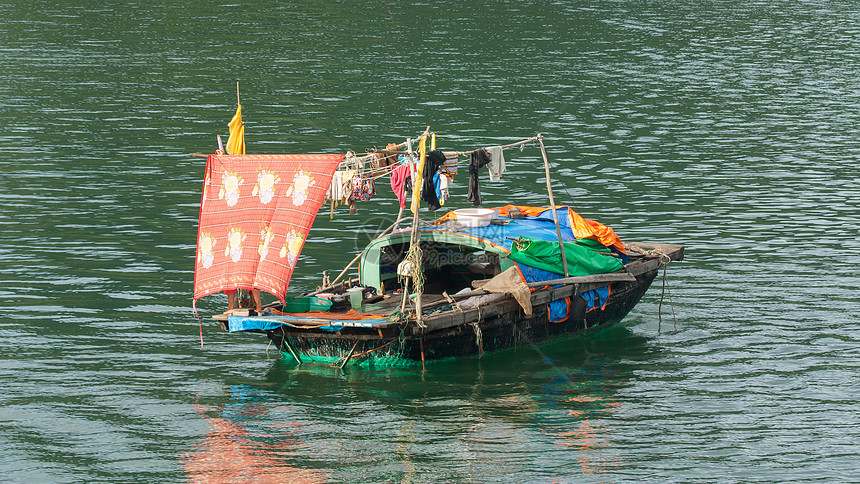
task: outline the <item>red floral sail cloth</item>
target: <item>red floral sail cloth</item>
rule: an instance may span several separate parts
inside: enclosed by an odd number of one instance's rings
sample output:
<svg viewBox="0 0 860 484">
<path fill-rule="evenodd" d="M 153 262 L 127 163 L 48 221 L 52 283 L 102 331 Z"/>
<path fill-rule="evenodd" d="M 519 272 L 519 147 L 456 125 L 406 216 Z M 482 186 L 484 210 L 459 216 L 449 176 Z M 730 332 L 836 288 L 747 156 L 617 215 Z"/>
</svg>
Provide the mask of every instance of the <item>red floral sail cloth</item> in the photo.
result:
<svg viewBox="0 0 860 484">
<path fill-rule="evenodd" d="M 332 180 L 333 174 L 344 155 L 307 154 L 303 155 L 212 155 L 208 156 L 200 209 L 193 299 L 197 299 L 220 291 L 240 289 L 257 289 L 266 291 L 283 301 L 297 260 L 313 222 Z"/>
</svg>

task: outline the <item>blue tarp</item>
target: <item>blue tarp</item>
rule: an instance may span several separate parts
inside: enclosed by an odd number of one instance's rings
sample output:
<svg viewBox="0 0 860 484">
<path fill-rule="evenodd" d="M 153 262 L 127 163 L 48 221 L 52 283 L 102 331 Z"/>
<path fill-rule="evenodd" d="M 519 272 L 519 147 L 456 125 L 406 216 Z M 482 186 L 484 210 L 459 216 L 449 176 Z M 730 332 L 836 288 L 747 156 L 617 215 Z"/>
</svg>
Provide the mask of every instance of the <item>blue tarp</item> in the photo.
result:
<svg viewBox="0 0 860 484">
<path fill-rule="evenodd" d="M 537 216 L 526 216 L 522 219 L 514 219 L 504 216 L 498 216 L 499 220 L 509 222 L 504 225 L 491 224 L 485 227 L 462 227 L 455 231 L 448 230 L 447 225 L 438 225 L 426 230 L 461 233 L 485 240 L 510 250 L 512 239 L 522 236 L 553 242 L 558 242 L 558 235 L 556 231 L 551 209 L 547 209 Z M 559 222 L 561 235 L 564 241 L 576 241 L 570 226 L 569 208 L 566 206 L 556 207 Z M 613 248 L 609 248 L 618 255 L 622 263 L 627 263 L 627 254 L 620 254 Z"/>
<path fill-rule="evenodd" d="M 230 316 L 228 320 L 228 328 L 230 332 L 235 332 L 251 330 L 259 330 L 264 331 L 273 330 L 289 324 L 281 320 L 275 319 L 275 316 L 250 316 L 246 317 L 238 316 Z M 325 331 L 334 332 L 343 328 L 343 326 L 335 324 L 316 328 Z"/>
<path fill-rule="evenodd" d="M 555 273 L 534 267 L 529 266 L 516 262 L 517 266 L 528 283 L 545 281 L 563 278 L 563 275 Z M 586 302 L 586 312 L 599 307 L 604 310 L 609 293 L 609 285 L 589 291 L 578 293 L 577 295 L 583 297 Z M 565 299 L 550 302 L 548 306 L 549 318 L 550 322 L 564 322 L 569 316 L 570 306 Z M 559 287 L 562 285 L 556 285 L 552 287 Z"/>
<path fill-rule="evenodd" d="M 272 315 L 268 314 L 261 316 L 250 316 L 246 317 L 238 316 L 230 316 L 228 319 L 228 328 L 230 332 L 253 330 L 267 331 L 276 329 L 282 326 L 301 326 L 300 324 L 292 325 L 284 319 L 307 321 L 308 326 L 314 326 L 312 321 L 324 321 L 317 317 L 290 316 Z M 330 324 L 323 326 L 313 328 L 324 331 L 333 332 L 341 330 L 344 326 L 363 326 L 368 327 L 378 323 L 387 322 L 389 318 L 379 318 L 355 320 L 343 320 L 326 318 L 325 321 Z"/>
<path fill-rule="evenodd" d="M 497 217 L 501 220 L 508 221 L 507 225 L 497 225 L 491 224 L 485 227 L 463 227 L 453 232 L 469 235 L 486 240 L 492 243 L 509 249 L 512 241 L 507 238 L 516 238 L 520 236 L 526 236 L 537 239 L 558 242 L 558 237 L 550 210 L 545 211 L 549 219 L 544 218 L 543 214 L 537 218 L 511 219 L 507 217 Z M 568 241 L 575 240 L 569 227 L 561 230 L 563 240 Z M 446 225 L 439 225 L 427 230 L 452 232 L 446 229 Z M 557 208 L 558 215 L 567 219 L 567 207 L 563 212 Z"/>
</svg>

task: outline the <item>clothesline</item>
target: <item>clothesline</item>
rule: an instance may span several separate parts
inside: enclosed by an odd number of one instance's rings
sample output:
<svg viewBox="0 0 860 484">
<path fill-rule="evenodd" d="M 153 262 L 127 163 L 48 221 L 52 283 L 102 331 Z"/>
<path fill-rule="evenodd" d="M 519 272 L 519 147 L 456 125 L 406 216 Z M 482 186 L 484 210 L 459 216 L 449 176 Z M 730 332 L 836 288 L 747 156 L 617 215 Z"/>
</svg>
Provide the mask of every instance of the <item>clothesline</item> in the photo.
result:
<svg viewBox="0 0 860 484">
<path fill-rule="evenodd" d="M 499 146 L 503 149 L 507 149 L 523 145 L 537 141 L 542 138 L 541 134 L 516 142 Z M 405 151 L 387 150 L 381 149 L 369 148 L 365 150 L 372 155 L 375 153 L 390 155 L 408 154 L 411 152 Z M 455 155 L 462 156 L 469 155 L 485 148 L 479 148 L 474 150 L 464 151 L 443 151 L 446 157 Z"/>
<path fill-rule="evenodd" d="M 469 193 L 468 200 L 476 205 L 481 205 L 480 189 L 477 174 L 478 170 L 484 166 L 489 165 L 491 182 L 501 178 L 501 174 L 505 171 L 504 150 L 542 140 L 542 134 L 511 143 L 466 151 L 444 151 L 440 150 L 446 162 L 439 166 L 438 182 L 434 179 L 439 200 L 444 204 L 444 199 L 448 197 L 448 188 L 449 182 L 441 175 L 450 173 L 444 165 L 450 165 L 449 159 L 454 159 L 455 165 L 459 156 L 468 156 L 472 158 L 469 163 Z M 385 155 L 385 157 L 408 155 L 411 163 L 417 162 L 414 151 L 366 149 L 372 156 Z M 371 172 L 370 178 L 376 180 L 391 173 L 392 179 L 392 187 L 397 194 L 394 177 L 395 164 L 388 167 L 376 168 L 382 172 Z M 432 201 L 438 197 L 429 197 L 428 202 L 435 205 Z M 398 178 L 397 185 L 403 182 Z M 411 147 L 407 140 L 406 146 Z M 438 171 L 433 167 L 432 172 Z M 414 179 L 414 172 L 411 173 Z"/>
</svg>

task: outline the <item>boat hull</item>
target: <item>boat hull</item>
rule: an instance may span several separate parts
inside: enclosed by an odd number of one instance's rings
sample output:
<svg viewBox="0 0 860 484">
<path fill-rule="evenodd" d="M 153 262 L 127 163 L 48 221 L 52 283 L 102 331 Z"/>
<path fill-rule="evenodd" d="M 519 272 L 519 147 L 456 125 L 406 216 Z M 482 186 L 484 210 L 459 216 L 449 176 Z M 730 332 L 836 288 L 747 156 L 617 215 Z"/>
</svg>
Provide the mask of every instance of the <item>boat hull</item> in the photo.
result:
<svg viewBox="0 0 860 484">
<path fill-rule="evenodd" d="M 386 332 L 379 331 L 375 334 L 342 332 L 325 334 L 315 334 L 283 328 L 267 332 L 269 338 L 281 351 L 285 358 L 294 362 L 324 364 L 370 366 L 422 366 L 429 362 L 460 357 L 479 356 L 486 352 L 536 345 L 546 341 L 607 327 L 620 322 L 636 305 L 648 289 L 657 273 L 655 269 L 636 276 L 636 280 L 613 283 L 605 306 L 584 312 L 584 301 L 575 301 L 579 296 L 572 296 L 572 307 L 568 319 L 560 322 L 549 322 L 547 303 L 535 305 L 531 316 L 526 316 L 514 301 L 504 301 L 485 313 L 493 314 L 484 318 L 478 311 L 478 317 L 460 324 L 422 331 L 410 326 L 389 328 Z"/>
</svg>

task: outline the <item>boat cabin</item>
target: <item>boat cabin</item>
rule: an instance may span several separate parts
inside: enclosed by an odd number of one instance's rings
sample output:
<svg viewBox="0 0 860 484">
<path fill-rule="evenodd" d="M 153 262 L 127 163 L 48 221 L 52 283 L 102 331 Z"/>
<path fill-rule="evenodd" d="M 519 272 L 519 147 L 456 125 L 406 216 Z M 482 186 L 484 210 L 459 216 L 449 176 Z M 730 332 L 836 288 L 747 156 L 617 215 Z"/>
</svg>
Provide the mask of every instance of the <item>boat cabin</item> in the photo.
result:
<svg viewBox="0 0 860 484">
<path fill-rule="evenodd" d="M 452 295 L 466 288 L 471 289 L 473 281 L 488 279 L 502 272 L 513 264 L 507 257 L 510 251 L 487 240 L 468 234 L 445 230 L 422 230 L 420 244 L 425 293 L 440 294 L 444 291 Z M 359 277 L 361 285 L 375 288 L 379 294 L 389 293 L 401 288 L 398 278 L 397 269 L 404 261 L 409 249 L 411 231 L 404 231 L 371 241 L 360 260 Z"/>
</svg>

